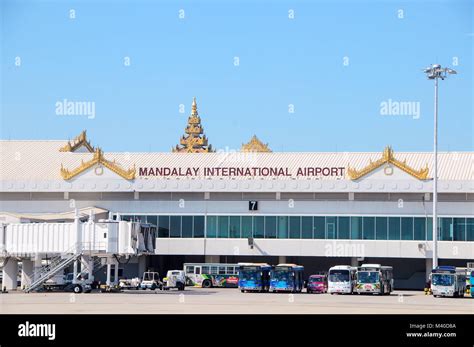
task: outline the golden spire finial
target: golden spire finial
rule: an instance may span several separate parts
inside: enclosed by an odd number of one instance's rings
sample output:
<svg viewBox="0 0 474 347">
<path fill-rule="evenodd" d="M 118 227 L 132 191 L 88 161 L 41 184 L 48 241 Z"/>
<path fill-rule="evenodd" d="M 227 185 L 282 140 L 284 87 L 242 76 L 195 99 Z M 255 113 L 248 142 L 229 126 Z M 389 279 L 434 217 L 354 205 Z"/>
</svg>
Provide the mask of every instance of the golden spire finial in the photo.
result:
<svg viewBox="0 0 474 347">
<path fill-rule="evenodd" d="M 202 126 L 200 117 L 198 115 L 196 97 L 193 97 L 192 108 L 191 114 L 188 119 L 188 123 L 185 129 L 185 134 L 180 138 L 180 142 L 177 147 L 172 149 L 173 152 L 184 152 L 188 153 L 209 152 L 213 152 L 211 145 L 208 145 L 208 141 L 206 137 Z"/>
<path fill-rule="evenodd" d="M 390 160 L 394 158 L 393 154 L 393 150 L 391 146 L 389 145 L 387 146 L 386 146 L 383 152 L 383 156 L 385 159 Z"/>
<path fill-rule="evenodd" d="M 191 113 L 193 116 L 198 115 L 197 108 L 196 97 L 193 97 L 192 108 L 192 113 Z"/>
</svg>

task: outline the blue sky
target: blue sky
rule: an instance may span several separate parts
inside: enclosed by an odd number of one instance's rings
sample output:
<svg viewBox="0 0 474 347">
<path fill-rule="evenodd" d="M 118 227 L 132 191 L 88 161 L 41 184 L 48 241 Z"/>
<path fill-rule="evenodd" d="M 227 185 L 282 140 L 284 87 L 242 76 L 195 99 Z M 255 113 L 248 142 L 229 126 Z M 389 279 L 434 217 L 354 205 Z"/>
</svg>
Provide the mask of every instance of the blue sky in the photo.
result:
<svg viewBox="0 0 474 347">
<path fill-rule="evenodd" d="M 388 143 L 397 151 L 428 151 L 432 149 L 433 105 L 434 83 L 426 79 L 421 68 L 436 62 L 456 69 L 458 74 L 440 82 L 440 121 L 439 142 L 441 151 L 474 151 L 473 74 L 474 4 L 470 1 L 127 1 L 19 1 L 3 0 L 1 4 L 1 109 L 0 138 L 5 139 L 69 139 L 85 128 L 94 145 L 99 145 L 106 151 L 169 151 L 183 133 L 190 110 L 192 96 L 196 96 L 205 131 L 212 145 L 219 149 L 237 149 L 255 133 L 275 151 L 381 151 Z M 96 117 L 56 115 L 55 103 L 63 100 L 95 102 Z M 407 115 L 381 115 L 380 104 L 387 100 L 420 103 L 420 118 Z M 179 113 L 179 104 L 185 104 L 185 113 Z M 124 64 L 125 57 L 130 57 L 130 67 Z M 75 10 L 75 19 L 70 18 L 70 9 Z M 294 10 L 294 19 L 289 18 L 289 10 Z M 294 113 L 289 112 L 289 104 L 294 105 Z M 239 66 L 234 65 L 235 56 L 239 58 Z M 184 9 L 184 19 L 179 17 Z"/>
</svg>

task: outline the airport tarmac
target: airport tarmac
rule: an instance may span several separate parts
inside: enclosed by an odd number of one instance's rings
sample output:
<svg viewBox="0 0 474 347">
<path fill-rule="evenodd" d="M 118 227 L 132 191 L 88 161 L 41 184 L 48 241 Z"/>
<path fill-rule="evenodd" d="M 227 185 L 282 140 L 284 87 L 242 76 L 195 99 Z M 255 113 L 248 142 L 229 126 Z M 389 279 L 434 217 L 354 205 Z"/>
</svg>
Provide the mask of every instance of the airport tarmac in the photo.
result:
<svg viewBox="0 0 474 347">
<path fill-rule="evenodd" d="M 93 293 L 83 294 L 63 293 L 24 293 L 20 291 L 0 295 L 0 313 L 7 314 L 474 314 L 474 298 L 436 298 L 424 295 L 423 291 L 396 291 L 388 296 L 364 295 L 340 295 L 299 293 L 295 294 L 273 293 L 241 293 L 238 289 L 228 288 L 187 288 L 184 292 L 172 291 L 126 291 L 119 293 Z"/>
</svg>

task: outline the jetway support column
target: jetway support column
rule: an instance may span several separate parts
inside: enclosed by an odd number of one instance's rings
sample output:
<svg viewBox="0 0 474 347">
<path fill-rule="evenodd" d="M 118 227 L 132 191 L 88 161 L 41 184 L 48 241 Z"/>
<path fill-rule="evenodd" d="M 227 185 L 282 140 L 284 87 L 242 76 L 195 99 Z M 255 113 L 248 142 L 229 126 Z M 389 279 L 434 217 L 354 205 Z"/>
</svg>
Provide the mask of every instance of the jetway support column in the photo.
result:
<svg viewBox="0 0 474 347">
<path fill-rule="evenodd" d="M 106 276 L 107 274 L 106 282 L 107 286 L 113 286 L 118 284 L 118 275 L 119 265 L 118 261 L 114 258 L 107 258 L 107 269 Z M 112 275 L 113 277 L 113 282 L 112 279 Z"/>
<path fill-rule="evenodd" d="M 33 260 L 25 258 L 23 259 L 22 260 L 22 267 L 21 284 L 21 288 L 23 289 L 27 287 L 32 283 L 33 279 Z"/>
<path fill-rule="evenodd" d="M 83 265 L 84 266 L 86 271 L 89 276 L 90 279 L 92 275 L 93 276 L 94 269 L 94 265 L 93 258 L 87 255 L 83 255 L 81 258 L 81 269 Z"/>
<path fill-rule="evenodd" d="M 13 258 L 9 258 L 6 262 L 3 267 L 2 287 L 2 291 L 5 287 L 6 290 L 16 290 L 17 288 L 18 263 L 18 260 Z"/>
<path fill-rule="evenodd" d="M 142 255 L 138 257 L 138 277 L 142 277 L 143 273 L 146 271 L 146 267 L 147 261 L 146 256 Z"/>
<path fill-rule="evenodd" d="M 426 258 L 425 261 L 425 282 L 428 282 L 429 278 L 430 275 L 433 268 L 433 259 L 431 258 Z"/>
<path fill-rule="evenodd" d="M 39 275 L 39 273 L 43 265 L 42 263 L 42 259 L 41 255 L 37 254 L 33 262 L 33 268 L 34 266 L 32 280 L 34 281 L 38 279 Z"/>
</svg>

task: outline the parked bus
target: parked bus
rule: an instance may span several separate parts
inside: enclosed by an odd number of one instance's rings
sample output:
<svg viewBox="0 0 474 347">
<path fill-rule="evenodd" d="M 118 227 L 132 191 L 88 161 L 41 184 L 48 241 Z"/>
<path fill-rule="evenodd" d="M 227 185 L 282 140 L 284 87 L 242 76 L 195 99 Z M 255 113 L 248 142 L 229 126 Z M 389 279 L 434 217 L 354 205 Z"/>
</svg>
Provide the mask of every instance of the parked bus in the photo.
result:
<svg viewBox="0 0 474 347">
<path fill-rule="evenodd" d="M 355 290 L 358 294 L 365 293 L 379 294 L 383 295 L 388 294 L 389 296 L 393 289 L 393 268 L 390 266 L 382 266 L 379 264 L 364 264 L 356 271 L 356 285 Z"/>
<path fill-rule="evenodd" d="M 470 275 L 469 273 L 470 281 L 469 279 L 470 287 L 470 296 L 473 297 L 474 297 L 474 292 L 473 288 L 474 282 L 474 269 L 470 269 Z"/>
<path fill-rule="evenodd" d="M 355 286 L 355 281 L 357 268 L 347 265 L 339 265 L 330 268 L 328 278 L 328 293 L 333 294 L 353 294 Z"/>
<path fill-rule="evenodd" d="M 273 268 L 270 273 L 270 292 L 301 292 L 303 287 L 304 282 L 303 277 L 304 267 L 299 265 L 293 264 L 279 264 Z"/>
<path fill-rule="evenodd" d="M 473 284 L 474 286 L 474 263 L 467 263 L 466 283 L 466 294 L 467 294 L 472 297 L 474 297 Z"/>
<path fill-rule="evenodd" d="M 238 285 L 241 292 L 257 291 L 260 292 L 268 292 L 270 285 L 270 272 L 273 267 L 265 263 L 239 263 L 239 281 Z"/>
<path fill-rule="evenodd" d="M 217 287 L 230 287 L 234 288 L 238 287 L 238 278 L 239 264 L 207 263 L 184 263 L 184 269 L 186 277 L 186 285 L 206 288 Z"/>
<path fill-rule="evenodd" d="M 439 266 L 432 270 L 430 275 L 431 281 L 431 289 L 434 297 L 442 296 L 453 297 L 463 297 L 466 287 L 466 269 L 461 269 L 454 266 Z"/>
</svg>

